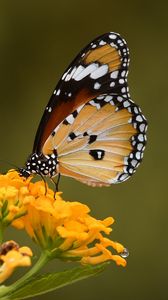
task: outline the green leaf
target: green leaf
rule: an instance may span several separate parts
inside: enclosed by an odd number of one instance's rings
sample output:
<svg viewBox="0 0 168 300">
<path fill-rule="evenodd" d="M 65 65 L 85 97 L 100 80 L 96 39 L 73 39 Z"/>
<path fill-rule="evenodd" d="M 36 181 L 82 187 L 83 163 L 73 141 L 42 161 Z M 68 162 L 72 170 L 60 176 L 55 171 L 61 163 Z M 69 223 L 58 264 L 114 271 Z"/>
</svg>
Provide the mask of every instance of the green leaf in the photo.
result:
<svg viewBox="0 0 168 300">
<path fill-rule="evenodd" d="M 6 199 L 3 203 L 1 210 L 2 216 L 4 219 L 6 217 L 9 212 L 7 209 L 8 205 L 8 201 Z"/>
<path fill-rule="evenodd" d="M 10 300 L 14 300 L 23 299 L 39 295 L 44 294 L 48 292 L 53 291 L 60 288 L 73 283 L 90 277 L 98 274 L 104 270 L 105 268 L 109 263 L 105 263 L 94 266 L 91 266 L 77 267 L 70 270 L 62 271 L 64 272 L 51 273 L 39 276 L 37 276 L 26 282 L 25 282 L 24 286 L 19 289 L 11 294 L 7 296 L 0 298 L 3 300 L 7 299 Z"/>
</svg>

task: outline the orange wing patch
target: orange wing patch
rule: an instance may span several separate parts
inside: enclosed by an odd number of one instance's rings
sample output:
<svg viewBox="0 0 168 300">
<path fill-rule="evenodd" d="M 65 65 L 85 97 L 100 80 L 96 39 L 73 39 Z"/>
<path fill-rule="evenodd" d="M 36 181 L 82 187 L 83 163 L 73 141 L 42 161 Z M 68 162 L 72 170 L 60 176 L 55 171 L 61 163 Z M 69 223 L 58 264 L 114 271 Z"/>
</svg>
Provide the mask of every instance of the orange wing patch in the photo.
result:
<svg viewBox="0 0 168 300">
<path fill-rule="evenodd" d="M 98 62 L 101 64 L 107 64 L 110 72 L 119 69 L 121 65 L 121 58 L 119 54 L 117 49 L 108 44 L 107 44 L 103 46 L 102 47 L 91 50 L 86 53 L 86 56 L 84 60 L 85 63 L 90 64 L 88 63 Z"/>
<path fill-rule="evenodd" d="M 116 180 L 118 173 L 116 169 L 116 171 L 111 169 L 111 170 L 104 168 L 94 167 L 86 165 L 80 165 L 76 166 L 72 165 L 67 165 L 61 164 L 60 166 L 61 169 L 61 165 L 65 168 L 64 169 L 68 170 L 71 172 L 76 173 L 76 176 L 78 180 L 78 176 L 83 176 L 91 181 L 97 181 L 98 183 L 101 182 L 105 183 L 105 185 L 109 185 L 111 180 L 112 179 Z M 65 173 L 62 174 L 65 175 Z"/>
<path fill-rule="evenodd" d="M 103 182 L 100 181 L 95 178 L 88 177 L 88 176 L 77 173 L 76 171 L 74 172 L 71 170 L 67 168 L 62 165 L 59 166 L 59 171 L 62 175 L 70 177 L 75 179 L 90 186 L 94 187 L 99 186 L 99 187 L 106 186 L 110 186 L 110 184 Z"/>
<path fill-rule="evenodd" d="M 72 124 L 66 125 L 62 123 L 58 129 L 54 137 L 50 137 L 48 141 L 57 151 L 58 155 L 59 166 L 58 167 L 61 174 L 72 177 L 89 185 L 96 186 L 108 185 L 113 182 L 114 183 L 123 172 L 125 167 L 125 160 L 133 150 L 131 139 L 137 132 L 132 123 L 128 123 L 132 114 L 126 109 L 116 111 L 115 106 L 107 102 L 100 110 L 95 106 L 89 105 L 85 105 L 81 110 Z M 95 159 L 93 153 L 96 152 L 103 151 L 104 155 L 101 160 Z M 69 140 L 69 135 L 72 131 L 75 137 L 74 140 Z M 96 137 L 94 142 L 90 143 L 90 139 L 91 135 Z M 88 134 L 85 134 L 88 130 Z"/>
</svg>

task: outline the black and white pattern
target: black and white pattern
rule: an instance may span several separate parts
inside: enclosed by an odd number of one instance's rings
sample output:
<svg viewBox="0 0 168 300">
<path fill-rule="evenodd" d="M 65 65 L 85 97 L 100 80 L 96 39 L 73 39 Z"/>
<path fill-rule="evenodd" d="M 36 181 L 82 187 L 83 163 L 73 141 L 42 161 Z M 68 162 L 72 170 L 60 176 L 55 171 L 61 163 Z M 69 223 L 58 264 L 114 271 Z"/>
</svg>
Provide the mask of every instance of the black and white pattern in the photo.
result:
<svg viewBox="0 0 168 300">
<path fill-rule="evenodd" d="M 113 125 L 97 132 L 94 126 L 86 128 L 83 132 L 79 129 L 80 117 L 85 108 L 89 106 L 93 108 L 93 118 L 95 118 L 95 114 L 106 108 L 114 107 L 113 113 L 117 116 L 120 111 L 127 111 L 127 115 L 130 115 L 125 125 L 130 124 L 135 129 L 133 134 L 129 137 L 130 153 L 124 156 L 124 163 L 122 171 L 118 171 L 117 175 L 103 182 L 107 184 L 117 183 L 124 181 L 132 175 L 141 162 L 146 143 L 146 138 L 147 122 L 139 107 L 131 100 L 127 83 L 127 79 L 129 62 L 129 51 L 125 41 L 118 33 L 110 32 L 99 37 L 90 43 L 80 52 L 67 69 L 56 86 L 45 110 L 38 129 L 35 140 L 32 154 L 27 161 L 26 168 L 19 170 L 23 176 L 27 177 L 32 173 L 40 174 L 52 177 L 58 174 L 62 156 L 66 156 L 70 153 L 84 151 L 88 154 L 88 160 L 95 161 L 98 169 L 100 163 L 106 158 L 106 152 L 103 148 L 103 142 L 108 140 L 107 136 Z M 94 149 L 94 145 L 99 141 L 102 143 L 102 147 Z M 58 144 L 55 142 L 62 131 L 65 135 L 58 139 Z M 80 180 L 88 184 L 88 179 Z M 73 177 L 78 179 L 78 174 Z M 66 153 L 64 148 L 69 149 Z M 92 117 L 89 114 L 89 121 Z M 76 126 L 76 119 L 79 126 Z M 74 172 L 78 173 L 77 168 Z M 51 155 L 51 146 L 53 152 Z M 84 143 L 80 143 L 83 139 Z M 96 179 L 95 182 L 100 180 Z"/>
</svg>

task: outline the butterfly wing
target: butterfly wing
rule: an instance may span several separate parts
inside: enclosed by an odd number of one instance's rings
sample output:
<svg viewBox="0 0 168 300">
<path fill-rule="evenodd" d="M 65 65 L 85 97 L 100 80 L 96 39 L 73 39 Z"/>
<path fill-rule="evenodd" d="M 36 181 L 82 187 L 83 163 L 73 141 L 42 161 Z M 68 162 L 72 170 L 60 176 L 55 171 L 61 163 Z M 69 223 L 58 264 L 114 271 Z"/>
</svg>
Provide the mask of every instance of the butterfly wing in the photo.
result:
<svg viewBox="0 0 168 300">
<path fill-rule="evenodd" d="M 69 115 L 73 112 L 77 113 L 77 108 L 86 103 L 90 100 L 95 98 L 95 97 L 104 93 L 111 92 L 116 95 L 123 94 L 127 95 L 127 89 L 126 78 L 128 67 L 129 58 L 128 57 L 128 49 L 125 41 L 121 38 L 119 34 L 108 33 L 99 37 L 89 44 L 80 52 L 67 69 L 58 83 L 53 93 L 45 110 L 36 135 L 33 149 L 33 153 L 41 153 L 46 140 L 56 127 Z"/>
<path fill-rule="evenodd" d="M 146 129 L 147 125 L 145 117 L 142 114 L 139 107 L 132 102 L 132 100 L 123 98 L 123 101 L 116 100 L 116 96 L 109 94 L 104 94 L 90 101 L 86 105 L 79 107 L 80 113 L 73 119 L 73 114 L 69 115 L 59 126 L 58 130 L 53 136 L 49 138 L 44 147 L 45 154 L 49 153 L 55 147 L 57 151 L 59 164 L 59 172 L 64 175 L 72 177 L 89 185 L 96 186 L 109 185 L 113 183 L 121 182 L 129 178 L 135 171 L 142 159 L 146 141 Z M 74 121 L 69 123 L 70 118 Z"/>
<path fill-rule="evenodd" d="M 55 149 L 57 152 L 59 165 L 57 170 L 63 175 L 72 177 L 89 185 L 96 186 L 108 185 L 124 181 L 134 173 L 141 161 L 146 142 L 146 133 L 147 123 L 145 118 L 142 114 L 140 108 L 131 100 L 128 92 L 127 79 L 129 59 L 128 54 L 128 49 L 125 42 L 118 34 L 112 33 L 108 33 L 96 39 L 85 48 L 79 54 L 71 64 L 62 77 L 53 93 L 45 111 L 38 129 L 34 145 L 34 152 L 46 155 L 52 154 Z"/>
</svg>

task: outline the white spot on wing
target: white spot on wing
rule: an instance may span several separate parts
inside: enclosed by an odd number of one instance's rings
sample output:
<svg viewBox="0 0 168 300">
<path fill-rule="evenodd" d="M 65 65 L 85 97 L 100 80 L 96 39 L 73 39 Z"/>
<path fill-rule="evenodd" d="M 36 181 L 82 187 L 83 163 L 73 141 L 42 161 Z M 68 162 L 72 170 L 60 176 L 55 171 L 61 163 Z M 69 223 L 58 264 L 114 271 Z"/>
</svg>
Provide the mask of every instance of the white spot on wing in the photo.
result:
<svg viewBox="0 0 168 300">
<path fill-rule="evenodd" d="M 96 90 L 100 88 L 101 84 L 97 82 L 94 84 L 94 89 L 96 89 Z"/>
<path fill-rule="evenodd" d="M 120 96 L 118 96 L 117 99 L 120 103 L 121 102 L 123 101 L 123 98 Z"/>
<path fill-rule="evenodd" d="M 91 100 L 89 103 L 93 106 L 94 106 L 98 109 L 100 109 L 100 104 L 95 102 L 93 101 L 95 100 Z"/>
<path fill-rule="evenodd" d="M 124 105 L 125 108 L 130 106 L 130 104 L 128 100 L 124 101 L 123 105 Z"/>
<path fill-rule="evenodd" d="M 62 79 L 63 80 L 64 80 L 66 76 L 70 69 L 68 71 L 63 74 Z"/>
<path fill-rule="evenodd" d="M 92 63 L 92 64 L 83 69 L 82 72 L 80 72 L 77 76 L 76 75 L 74 79 L 77 81 L 79 81 L 86 77 L 91 73 L 95 71 L 98 67 L 98 64 L 96 63 Z"/>
<path fill-rule="evenodd" d="M 102 155 L 102 154 L 99 150 L 97 153 L 98 159 L 101 159 Z"/>
<path fill-rule="evenodd" d="M 116 106 L 115 105 L 114 101 L 110 101 L 110 103 L 112 106 Z M 117 107 L 116 112 L 118 109 Z"/>
<path fill-rule="evenodd" d="M 114 87 L 115 86 L 115 82 L 111 82 L 110 85 L 110 87 Z"/>
<path fill-rule="evenodd" d="M 95 71 L 91 73 L 90 77 L 93 79 L 96 79 L 101 77 L 105 75 L 108 71 L 108 65 L 103 65 L 101 66 L 95 70 Z"/>
<path fill-rule="evenodd" d="M 75 79 L 84 69 L 85 68 L 81 65 L 79 65 L 72 77 L 72 79 Z"/>
<path fill-rule="evenodd" d="M 116 39 L 117 38 L 116 34 L 110 34 L 109 37 L 111 39 Z"/>
<path fill-rule="evenodd" d="M 131 161 L 131 165 L 134 167 L 136 167 L 136 166 L 138 162 L 138 161 L 134 159 Z"/>
<path fill-rule="evenodd" d="M 99 45 L 103 45 L 102 46 L 106 44 L 106 42 L 102 40 L 99 42 Z"/>
<path fill-rule="evenodd" d="M 116 44 L 112 42 L 111 44 L 110 42 L 111 47 L 118 49 L 117 45 Z"/>
<path fill-rule="evenodd" d="M 59 88 L 58 91 L 56 93 L 57 96 L 60 95 L 61 90 Z"/>
<path fill-rule="evenodd" d="M 138 115 L 136 118 L 136 119 L 138 122 L 142 122 L 143 120 L 142 116 Z"/>
<path fill-rule="evenodd" d="M 134 107 L 134 111 L 137 115 L 139 112 L 139 111 L 137 107 Z"/>
<path fill-rule="evenodd" d="M 112 100 L 112 96 L 106 96 L 104 100 L 106 102 L 108 102 Z"/>
<path fill-rule="evenodd" d="M 69 74 L 66 75 L 65 80 L 66 82 L 70 80 L 76 71 L 76 67 L 74 67 Z"/>
<path fill-rule="evenodd" d="M 136 152 L 136 157 L 139 161 L 141 158 L 141 153 L 140 152 Z"/>
<path fill-rule="evenodd" d="M 119 71 L 113 71 L 110 76 L 111 78 L 116 79 L 118 75 Z"/>
<path fill-rule="evenodd" d="M 81 111 L 85 104 L 83 104 L 77 108 L 77 112 L 79 113 Z"/>
<path fill-rule="evenodd" d="M 121 76 L 124 77 L 126 76 L 126 71 L 124 71 L 126 70 L 122 71 Z"/>
<path fill-rule="evenodd" d="M 144 135 L 143 134 L 139 134 L 138 136 L 138 140 L 141 142 L 145 141 L 144 140 Z"/>
<path fill-rule="evenodd" d="M 74 118 L 72 114 L 71 114 L 67 117 L 66 118 L 66 119 L 69 124 L 73 124 L 74 120 Z"/>
<path fill-rule="evenodd" d="M 143 122 L 139 127 L 140 131 L 143 132 L 144 132 L 145 128 L 145 124 Z"/>
<path fill-rule="evenodd" d="M 120 181 L 124 181 L 127 180 L 128 176 L 129 178 L 128 174 L 123 174 L 122 176 L 121 174 Z"/>
<path fill-rule="evenodd" d="M 144 145 L 142 144 L 144 143 L 138 143 L 137 148 L 140 152 L 141 151 Z"/>
<path fill-rule="evenodd" d="M 98 98 L 96 99 L 100 100 L 104 99 L 105 95 L 101 95 L 96 97 Z"/>
<path fill-rule="evenodd" d="M 125 80 L 123 79 L 119 79 L 119 83 L 122 84 L 124 84 Z"/>
</svg>

